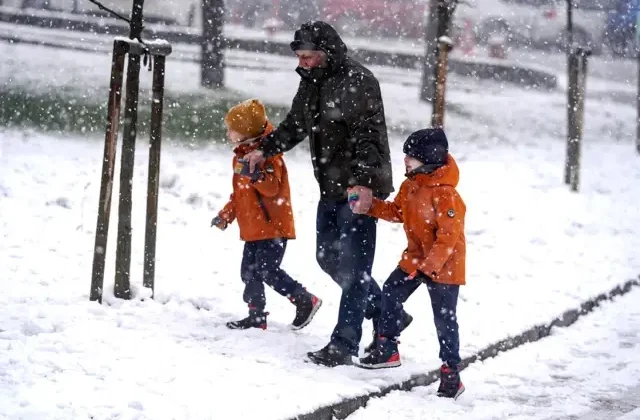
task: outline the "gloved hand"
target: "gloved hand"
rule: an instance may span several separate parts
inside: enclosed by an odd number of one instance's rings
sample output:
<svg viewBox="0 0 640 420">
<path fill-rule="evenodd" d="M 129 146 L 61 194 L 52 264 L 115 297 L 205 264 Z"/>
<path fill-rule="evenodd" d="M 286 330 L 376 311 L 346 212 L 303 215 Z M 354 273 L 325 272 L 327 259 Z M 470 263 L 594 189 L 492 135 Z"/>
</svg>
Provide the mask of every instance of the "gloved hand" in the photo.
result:
<svg viewBox="0 0 640 420">
<path fill-rule="evenodd" d="M 220 217 L 218 216 L 217 216 L 213 218 L 211 222 L 211 227 L 215 226 L 216 227 L 223 231 L 227 228 L 228 225 L 226 221 Z"/>
<path fill-rule="evenodd" d="M 260 169 L 256 167 L 253 173 L 250 172 L 250 165 L 248 160 L 243 159 L 239 159 L 234 170 L 235 173 L 241 176 L 250 178 L 252 182 L 256 182 L 262 179 L 264 175 Z"/>
</svg>

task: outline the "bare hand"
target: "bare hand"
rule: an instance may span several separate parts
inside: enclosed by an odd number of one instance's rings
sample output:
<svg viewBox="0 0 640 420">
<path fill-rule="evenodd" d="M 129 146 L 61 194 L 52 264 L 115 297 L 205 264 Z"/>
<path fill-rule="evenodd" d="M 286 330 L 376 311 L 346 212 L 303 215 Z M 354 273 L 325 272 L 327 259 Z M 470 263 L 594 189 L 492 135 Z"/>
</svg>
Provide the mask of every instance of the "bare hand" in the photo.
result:
<svg viewBox="0 0 640 420">
<path fill-rule="evenodd" d="M 355 186 L 348 189 L 348 194 L 357 194 L 358 199 L 354 202 L 352 207 L 352 211 L 357 214 L 366 214 L 372 206 L 373 196 L 372 190 L 370 188 L 359 186 Z"/>
<path fill-rule="evenodd" d="M 253 150 L 245 155 L 243 158 L 249 162 L 249 169 L 250 173 L 254 172 L 256 167 L 263 163 L 265 160 L 264 153 L 260 150 Z"/>
</svg>

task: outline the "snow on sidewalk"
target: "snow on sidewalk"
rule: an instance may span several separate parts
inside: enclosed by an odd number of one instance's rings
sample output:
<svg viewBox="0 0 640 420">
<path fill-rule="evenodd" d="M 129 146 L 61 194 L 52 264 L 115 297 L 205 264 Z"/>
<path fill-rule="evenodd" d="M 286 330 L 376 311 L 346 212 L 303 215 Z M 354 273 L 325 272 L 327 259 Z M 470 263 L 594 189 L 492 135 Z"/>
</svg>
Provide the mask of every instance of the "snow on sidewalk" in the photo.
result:
<svg viewBox="0 0 640 420">
<path fill-rule="evenodd" d="M 336 320 L 340 291 L 315 263 L 315 212 L 318 194 L 308 155 L 301 147 L 287 155 L 298 239 L 289 244 L 282 267 L 326 301 L 313 323 L 300 332 L 291 332 L 292 304 L 268 291 L 269 330 L 265 331 L 228 331 L 223 323 L 245 314 L 239 270 L 242 248 L 235 225 L 223 233 L 209 227 L 210 220 L 226 201 L 231 190 L 231 150 L 224 145 L 189 149 L 165 143 L 162 158 L 155 301 L 141 300 L 149 294 L 141 287 L 147 156 L 144 140 L 139 142 L 134 181 L 132 284 L 135 299 L 125 302 L 112 298 L 117 205 L 113 204 L 104 305 L 88 302 L 88 296 L 102 152 L 102 138 L 73 138 L 0 130 L 0 331 L 0 394 L 0 416 L 30 419 L 107 418 L 170 419 L 237 419 L 246 418 L 281 419 L 389 385 L 439 366 L 427 292 L 419 289 L 406 306 L 416 319 L 403 336 L 403 368 L 382 372 L 369 372 L 354 368 L 325 369 L 303 362 L 305 353 L 325 345 Z M 573 195 L 562 182 L 564 110 L 561 95 L 547 95 L 482 83 L 472 88 L 450 91 L 453 105 L 461 108 L 446 115 L 451 148 L 461 167 L 460 191 L 467 203 L 468 285 L 461 290 L 460 313 L 463 357 L 530 326 L 542 323 L 640 273 L 640 165 L 631 145 L 636 115 L 632 107 L 590 102 L 587 107 L 581 193 Z M 0 82 L 43 89 L 75 88 L 98 94 L 108 81 L 108 57 L 66 52 L 45 79 L 24 68 L 46 68 L 59 51 L 2 45 L 0 51 L 12 52 L 0 68 Z M 227 72 L 229 87 L 244 94 L 283 104 L 290 103 L 297 81 L 293 72 L 263 72 L 256 70 Z M 392 121 L 408 128 L 420 126 L 429 113 L 427 105 L 418 103 L 416 90 L 397 83 L 382 83 L 386 111 Z M 373 275 L 380 284 L 392 270 L 407 242 L 400 226 L 380 222 Z M 167 73 L 168 91 L 196 91 L 198 66 L 175 63 Z M 395 187 L 402 181 L 401 137 L 391 138 Z M 370 337 L 371 323 L 365 321 L 364 345 Z"/>
<path fill-rule="evenodd" d="M 470 365 L 461 375 L 467 390 L 455 401 L 442 399 L 435 396 L 437 384 L 417 388 L 411 392 L 394 392 L 383 398 L 371 400 L 367 407 L 349 416 L 349 420 L 412 419 L 483 420 L 513 418 L 520 420 L 565 419 L 594 420 L 615 419 L 640 420 L 640 295 L 640 289 L 636 288 L 627 295 L 608 303 L 569 328 L 554 330 L 551 336 L 505 353 L 499 357 Z"/>
<path fill-rule="evenodd" d="M 105 299 L 108 304 L 88 303 L 88 296 L 102 148 L 99 141 L 59 138 L 9 131 L 1 134 L 0 183 L 0 330 L 0 401 L 0 415 L 27 418 L 125 418 L 156 419 L 249 418 L 281 419 L 394 383 L 439 366 L 426 290 L 417 291 L 406 307 L 417 318 L 403 336 L 403 367 L 395 370 L 370 372 L 355 368 L 324 369 L 304 362 L 305 353 L 325 345 L 336 319 L 339 290 L 318 267 L 314 258 L 316 189 L 307 154 L 302 150 L 287 155 L 298 236 L 288 248 L 283 267 L 326 301 L 312 324 L 296 334 L 288 328 L 294 309 L 286 299 L 268 291 L 269 331 L 228 331 L 223 322 L 245 314 L 238 272 L 242 248 L 235 226 L 222 233 L 209 227 L 209 220 L 226 200 L 230 191 L 230 150 L 217 147 L 192 150 L 167 145 L 163 151 L 158 238 L 157 301 L 140 300 L 146 295 L 141 286 L 146 150 L 139 148 L 134 181 L 133 301 L 123 302 L 112 298 L 114 244 L 117 224 L 112 218 Z M 640 272 L 638 256 L 640 216 L 636 208 L 640 194 L 640 170 L 627 145 L 590 144 L 585 147 L 583 189 L 579 195 L 569 193 L 560 178 L 563 148 L 559 144 L 538 148 L 495 147 L 489 150 L 455 142 L 451 150 L 458 156 L 462 172 L 460 190 L 467 203 L 468 285 L 461 290 L 460 316 L 463 356 L 468 356 L 491 343 L 542 322 Z M 374 276 L 381 284 L 397 262 L 406 241 L 400 227 L 380 222 Z M 391 140 L 394 168 L 402 168 L 399 139 Z M 365 322 L 364 345 L 370 337 L 371 323 Z M 395 186 L 403 176 L 397 169 Z"/>
</svg>

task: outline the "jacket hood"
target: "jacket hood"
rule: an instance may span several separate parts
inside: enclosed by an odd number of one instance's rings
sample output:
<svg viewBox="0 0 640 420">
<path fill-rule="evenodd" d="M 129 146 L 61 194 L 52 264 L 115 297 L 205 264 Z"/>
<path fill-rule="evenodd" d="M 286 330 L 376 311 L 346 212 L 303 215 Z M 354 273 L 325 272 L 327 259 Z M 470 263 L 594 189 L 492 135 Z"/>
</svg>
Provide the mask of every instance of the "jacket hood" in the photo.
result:
<svg viewBox="0 0 640 420">
<path fill-rule="evenodd" d="M 432 186 L 450 185 L 448 186 L 456 187 L 459 182 L 459 168 L 454 158 L 449 154 L 447 157 L 447 162 L 432 172 L 420 171 L 421 168 L 417 168 L 415 172 L 408 175 L 409 177 L 414 179 L 421 185 L 434 187 Z"/>
<path fill-rule="evenodd" d="M 313 21 L 302 24 L 300 28 L 294 33 L 294 40 L 290 45 L 293 51 L 301 49 L 314 49 L 322 51 L 327 55 L 328 61 L 328 66 L 331 70 L 335 70 L 342 65 L 347 56 L 347 47 L 335 29 L 327 23 L 322 21 Z"/>
</svg>

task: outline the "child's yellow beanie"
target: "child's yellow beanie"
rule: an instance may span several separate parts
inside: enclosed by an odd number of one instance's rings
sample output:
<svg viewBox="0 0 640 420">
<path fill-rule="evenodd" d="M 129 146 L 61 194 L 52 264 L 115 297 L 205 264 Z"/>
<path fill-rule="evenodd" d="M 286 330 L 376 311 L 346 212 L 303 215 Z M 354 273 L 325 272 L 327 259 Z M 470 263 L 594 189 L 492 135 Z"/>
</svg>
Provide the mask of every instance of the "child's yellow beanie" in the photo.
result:
<svg viewBox="0 0 640 420">
<path fill-rule="evenodd" d="M 264 132 L 267 122 L 266 111 L 263 103 L 257 99 L 249 99 L 238 104 L 231 108 L 225 117 L 225 121 L 229 129 L 251 138 L 260 136 Z"/>
</svg>

